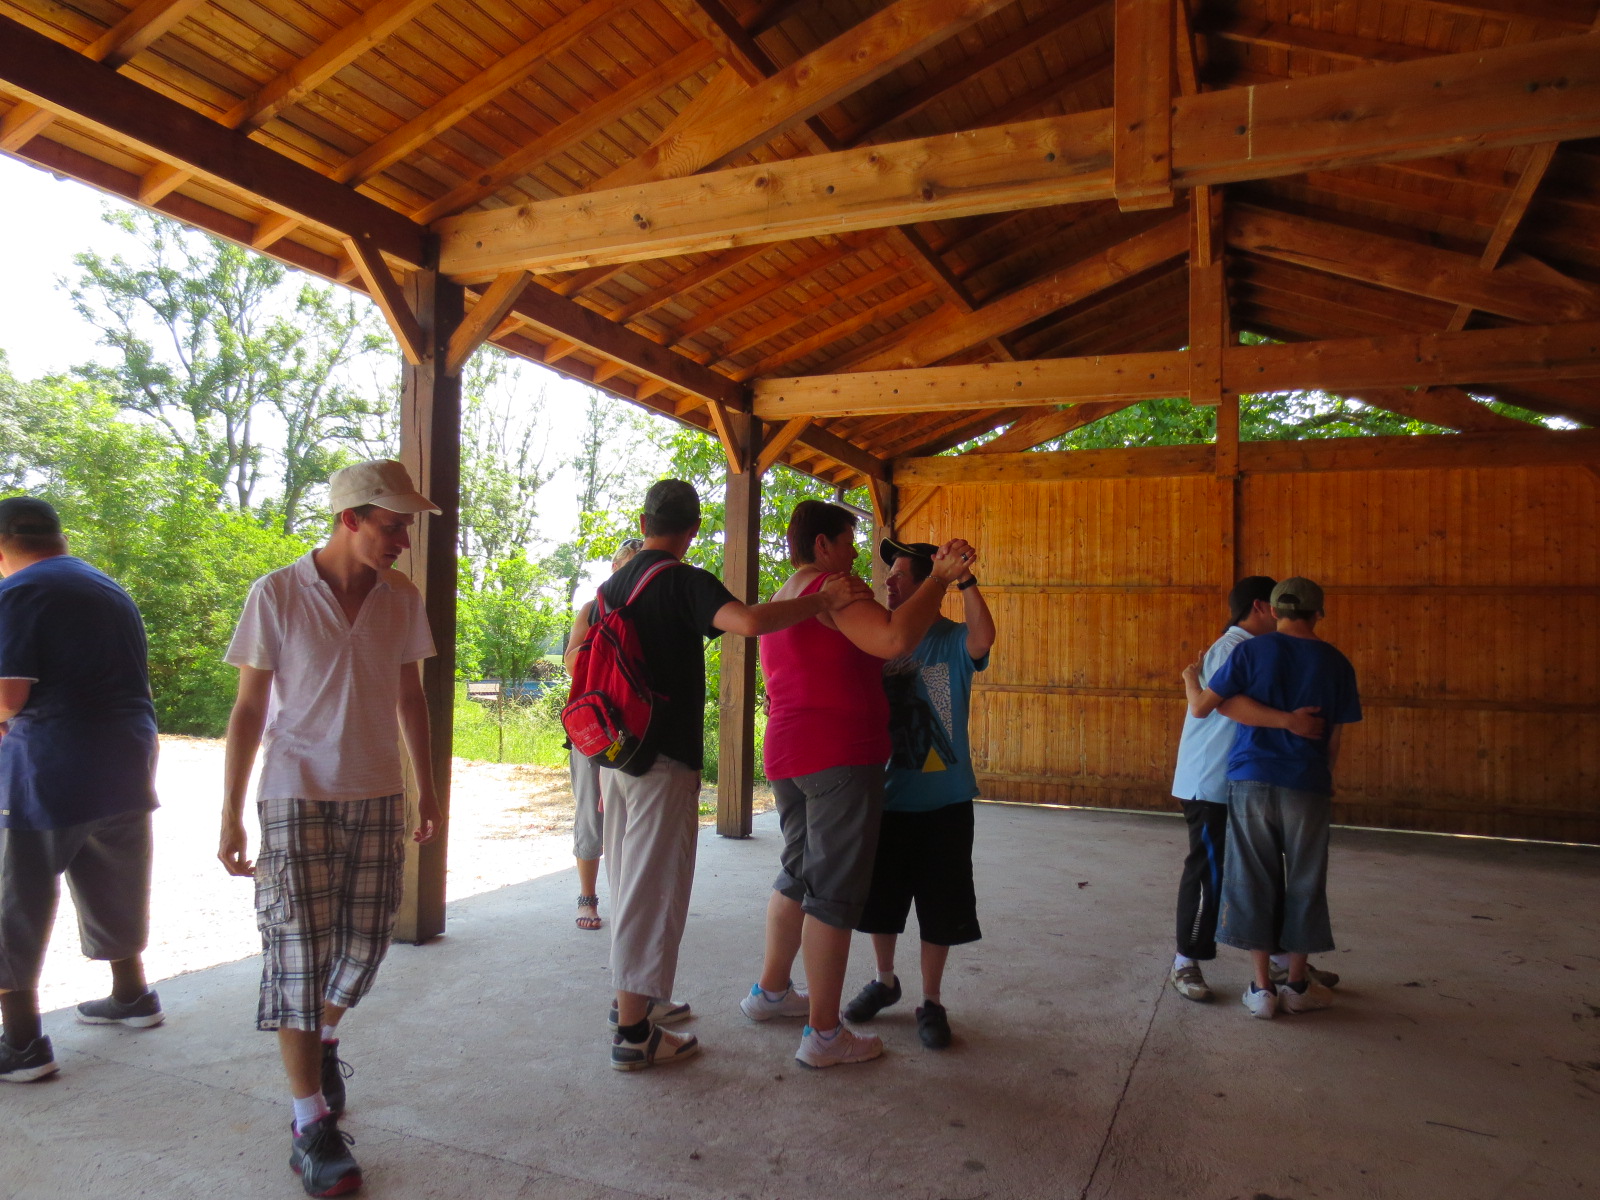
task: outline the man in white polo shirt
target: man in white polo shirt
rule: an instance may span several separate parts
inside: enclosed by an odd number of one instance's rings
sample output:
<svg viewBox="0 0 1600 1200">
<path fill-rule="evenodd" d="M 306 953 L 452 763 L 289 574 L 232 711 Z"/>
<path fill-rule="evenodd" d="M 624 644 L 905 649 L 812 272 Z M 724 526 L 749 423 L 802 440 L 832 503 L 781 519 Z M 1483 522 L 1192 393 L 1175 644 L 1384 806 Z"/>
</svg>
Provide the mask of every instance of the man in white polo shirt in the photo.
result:
<svg viewBox="0 0 1600 1200">
<path fill-rule="evenodd" d="M 231 875 L 255 876 L 257 917 L 265 953 L 256 1026 L 275 1032 L 295 1103 L 290 1164 L 310 1196 L 342 1195 L 361 1186 L 361 1173 L 337 1124 L 345 1103 L 337 1031 L 341 1017 L 369 991 L 390 941 L 401 892 L 407 822 L 399 750 L 402 735 L 417 781 L 421 816 L 413 839 L 429 841 L 439 821 L 428 732 L 429 720 L 418 664 L 435 652 L 420 593 L 392 564 L 408 547 L 416 512 L 440 510 L 417 491 L 403 464 L 382 459 L 341 469 L 329 481 L 335 524 L 328 544 L 254 583 L 225 660 L 240 669 L 239 693 L 228 726 L 220 859 Z M 262 837 L 255 863 L 248 859 L 242 807 L 258 746 L 265 749 L 257 803 Z"/>
</svg>

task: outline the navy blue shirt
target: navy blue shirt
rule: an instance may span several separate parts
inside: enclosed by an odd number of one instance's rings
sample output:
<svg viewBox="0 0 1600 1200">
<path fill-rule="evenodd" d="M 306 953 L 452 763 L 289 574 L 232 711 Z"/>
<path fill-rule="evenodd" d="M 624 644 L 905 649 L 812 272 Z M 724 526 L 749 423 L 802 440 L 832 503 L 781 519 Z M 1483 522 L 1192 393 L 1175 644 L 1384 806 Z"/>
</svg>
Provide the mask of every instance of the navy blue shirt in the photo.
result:
<svg viewBox="0 0 1600 1200">
<path fill-rule="evenodd" d="M 0 677 L 33 680 L 29 697 L 0 740 L 0 827 L 47 831 L 156 806 L 153 776 L 157 749 L 157 733 L 148 677 L 146 636 L 139 612 L 131 598 L 109 577 L 79 558 L 63 555 L 37 561 L 0 581 Z"/>
<path fill-rule="evenodd" d="M 1307 739 L 1284 730 L 1239 724 L 1228 762 L 1227 778 L 1231 781 L 1256 781 L 1301 791 L 1332 793 L 1332 782 L 1328 759 L 1329 737 L 1335 725 L 1357 722 L 1362 718 L 1354 668 L 1340 650 L 1320 640 L 1274 632 L 1242 642 L 1204 686 L 1226 699 L 1241 693 L 1278 710 L 1291 711 L 1308 706 L 1318 706 L 1327 724 L 1322 739 Z"/>
</svg>

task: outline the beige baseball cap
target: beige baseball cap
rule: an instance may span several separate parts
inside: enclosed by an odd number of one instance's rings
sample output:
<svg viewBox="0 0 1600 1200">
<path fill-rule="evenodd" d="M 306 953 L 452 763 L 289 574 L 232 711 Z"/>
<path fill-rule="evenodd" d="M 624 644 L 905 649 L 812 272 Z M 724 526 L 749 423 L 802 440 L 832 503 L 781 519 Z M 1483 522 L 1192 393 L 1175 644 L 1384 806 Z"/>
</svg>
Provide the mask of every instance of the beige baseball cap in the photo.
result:
<svg viewBox="0 0 1600 1200">
<path fill-rule="evenodd" d="M 1321 612 L 1324 606 L 1323 591 L 1319 585 L 1305 577 L 1292 577 L 1277 584 L 1271 591 L 1271 604 L 1276 614 L 1298 611 Z"/>
<path fill-rule="evenodd" d="M 405 466 L 395 460 L 374 460 L 353 465 L 334 472 L 329 481 L 331 510 L 335 513 L 370 504 L 398 513 L 441 512 L 439 508 L 417 490 Z"/>
</svg>

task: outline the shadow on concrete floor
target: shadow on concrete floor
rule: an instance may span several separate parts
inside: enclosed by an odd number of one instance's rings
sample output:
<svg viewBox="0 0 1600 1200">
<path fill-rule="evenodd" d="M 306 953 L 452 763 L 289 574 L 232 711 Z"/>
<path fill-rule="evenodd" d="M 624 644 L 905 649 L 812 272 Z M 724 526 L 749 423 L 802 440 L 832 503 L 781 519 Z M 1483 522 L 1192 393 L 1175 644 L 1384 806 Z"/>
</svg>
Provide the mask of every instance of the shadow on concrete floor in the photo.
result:
<svg viewBox="0 0 1600 1200">
<path fill-rule="evenodd" d="M 449 935 L 423 947 L 396 947 L 372 996 L 348 1019 L 343 1052 L 356 1067 L 347 1121 L 373 1197 L 694 1198 L 906 1197 L 921 1200 L 1392 1197 L 1574 1198 L 1600 1191 L 1600 872 L 1600 851 L 1340 829 L 1334 837 L 1330 890 L 1339 951 L 1321 961 L 1344 976 L 1334 1010 L 1268 1022 L 1250 1020 L 1236 998 L 1248 978 L 1245 956 L 1228 950 L 1207 971 L 1219 999 L 1195 1005 L 1167 989 L 1174 886 L 1186 836 L 1181 821 L 1159 816 L 982 805 L 978 825 L 978 884 L 985 941 L 953 951 L 944 996 L 958 1040 L 946 1053 L 923 1051 L 913 1029 L 915 952 L 902 954 L 909 997 L 874 1023 L 890 1050 L 878 1063 L 811 1073 L 793 1061 L 797 1025 L 750 1025 L 736 1009 L 758 966 L 763 906 L 778 855 L 775 818 L 758 818 L 755 838 L 736 843 L 705 832 L 676 996 L 693 1004 L 704 1055 L 674 1068 L 626 1075 L 607 1068 L 607 938 L 574 930 L 566 871 L 451 904 Z M 290 1197 L 301 1193 L 287 1166 L 289 1113 L 273 1039 L 251 1029 L 259 961 L 248 959 L 161 982 L 168 1024 L 147 1032 L 75 1025 L 64 1010 L 45 1019 L 63 1069 L 57 1079 L 0 1092 L 0 1197 Z M 848 989 L 870 976 L 870 952 L 858 938 Z"/>
</svg>

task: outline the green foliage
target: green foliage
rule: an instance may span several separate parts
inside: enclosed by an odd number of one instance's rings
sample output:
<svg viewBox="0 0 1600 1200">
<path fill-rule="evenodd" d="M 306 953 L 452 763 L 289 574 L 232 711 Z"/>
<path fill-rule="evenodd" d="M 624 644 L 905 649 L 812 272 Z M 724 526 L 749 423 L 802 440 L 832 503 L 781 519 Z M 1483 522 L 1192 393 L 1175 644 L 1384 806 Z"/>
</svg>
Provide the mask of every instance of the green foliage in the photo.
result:
<svg viewBox="0 0 1600 1200">
<path fill-rule="evenodd" d="M 151 427 L 123 419 L 114 404 L 85 384 L 54 378 L 19 384 L 0 357 L 0 485 L 9 493 L 24 490 L 48 499 L 60 512 L 72 551 L 116 578 L 140 606 L 149 635 L 151 681 L 161 729 L 217 737 L 225 726 L 238 676 L 221 658 L 251 581 L 303 554 L 308 544 L 218 504 L 214 484 L 192 471 L 192 461 Z"/>
<path fill-rule="evenodd" d="M 462 758 L 490 761 L 529 764 L 558 769 L 564 768 L 568 761 L 563 732 L 544 699 L 529 706 L 511 705 L 500 707 L 466 699 L 465 684 L 457 688 L 454 712 L 454 754 Z M 552 686 L 552 691 L 564 697 L 566 689 Z"/>
<path fill-rule="evenodd" d="M 546 655 L 565 630 L 566 618 L 554 599 L 540 593 L 544 574 L 519 554 L 492 565 L 476 583 L 463 558 L 458 590 L 457 631 L 457 677 L 473 679 L 497 679 L 513 688 L 546 673 L 539 670 Z"/>
<path fill-rule="evenodd" d="M 219 497 L 243 512 L 252 511 L 291 534 L 307 523 L 307 495 L 341 464 L 374 455 L 383 447 L 389 398 L 367 396 L 345 380 L 351 366 L 390 344 L 367 304 L 308 283 L 288 295 L 285 266 L 235 245 L 187 231 L 176 222 L 146 213 L 117 210 L 105 219 L 139 238 L 144 251 L 136 263 L 85 252 L 74 259 L 83 272 L 71 294 L 76 308 L 118 358 L 112 365 L 86 364 L 76 372 L 127 411 L 141 414 L 166 434 L 170 445 L 192 460 Z M 282 481 L 269 496 L 261 491 L 266 480 Z"/>
</svg>

